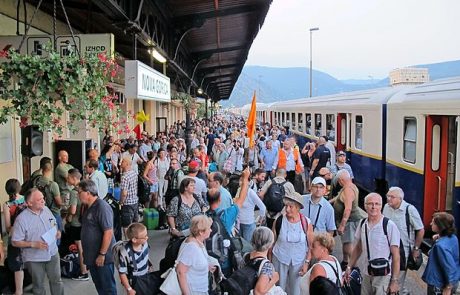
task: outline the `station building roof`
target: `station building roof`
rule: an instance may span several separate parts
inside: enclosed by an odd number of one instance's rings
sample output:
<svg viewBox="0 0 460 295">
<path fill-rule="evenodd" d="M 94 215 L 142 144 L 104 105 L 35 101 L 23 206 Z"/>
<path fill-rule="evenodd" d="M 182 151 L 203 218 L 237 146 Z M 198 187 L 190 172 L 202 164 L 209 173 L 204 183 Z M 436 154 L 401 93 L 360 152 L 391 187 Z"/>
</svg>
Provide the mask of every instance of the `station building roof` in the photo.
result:
<svg viewBox="0 0 460 295">
<path fill-rule="evenodd" d="M 191 84 L 192 94 L 201 87 L 212 100 L 217 101 L 229 98 L 246 60 L 252 43 L 263 24 L 272 0 L 96 0 L 65 0 L 64 5 L 72 27 L 83 33 L 113 33 L 115 37 L 115 50 L 128 59 L 137 59 L 162 71 L 163 67 L 159 63 L 154 64 L 149 49 L 155 49 L 167 58 L 167 74 L 178 91 L 186 92 Z M 53 16 L 53 1 L 42 1 L 39 9 Z M 61 22 L 66 20 L 57 0 L 57 17 Z M 26 0 L 36 6 L 40 0 Z M 136 56 L 134 53 L 134 42 L 137 46 Z"/>
</svg>

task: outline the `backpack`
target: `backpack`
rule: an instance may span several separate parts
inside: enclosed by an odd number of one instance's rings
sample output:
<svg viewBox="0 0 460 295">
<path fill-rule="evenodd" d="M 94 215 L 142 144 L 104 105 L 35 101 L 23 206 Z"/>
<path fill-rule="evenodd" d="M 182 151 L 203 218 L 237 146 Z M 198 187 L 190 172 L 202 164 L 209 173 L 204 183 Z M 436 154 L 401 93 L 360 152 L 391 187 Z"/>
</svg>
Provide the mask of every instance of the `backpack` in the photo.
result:
<svg viewBox="0 0 460 295">
<path fill-rule="evenodd" d="M 400 270 L 406 271 L 406 263 L 407 261 L 405 255 L 404 247 L 401 238 L 400 240 L 399 250 L 400 256 Z M 387 238 L 389 248 L 391 249 L 390 243 L 388 239 L 388 234 L 387 229 L 389 218 L 385 217 L 383 217 L 383 230 L 384 234 Z M 360 223 L 360 228 L 362 228 L 364 224 L 364 223 L 367 218 L 363 218 Z M 369 251 L 369 247 L 367 247 L 368 256 L 368 260 L 370 256 Z M 366 233 L 366 241 L 367 239 L 367 231 Z M 391 250 L 390 251 L 390 258 L 391 256 Z"/>
<path fill-rule="evenodd" d="M 159 267 L 162 274 L 172 267 L 174 267 L 175 262 L 178 256 L 180 248 L 183 242 L 184 242 L 186 238 L 185 236 L 181 236 L 170 240 L 167 247 L 166 248 L 164 258 L 160 260 L 160 265 Z"/>
<path fill-rule="evenodd" d="M 286 181 L 279 183 L 272 181 L 272 182 L 267 191 L 267 192 L 264 197 L 263 201 L 268 211 L 276 213 L 281 212 L 284 207 L 283 199 L 285 195 L 285 191 L 284 184 L 288 181 Z"/>
<path fill-rule="evenodd" d="M 225 210 L 222 210 L 217 213 L 213 210 L 212 212 L 208 211 L 207 215 L 212 218 L 213 222 L 211 226 L 211 233 L 209 237 L 206 241 L 206 248 L 209 255 L 217 259 L 219 262 L 221 264 L 226 261 L 230 258 L 233 251 L 234 247 L 232 247 L 232 239 L 230 235 L 227 231 L 221 219 L 221 217 Z M 229 241 L 229 245 L 224 247 L 224 240 Z"/>
<path fill-rule="evenodd" d="M 27 205 L 25 201 L 24 202 L 19 204 L 13 201 L 13 203 L 12 204 L 8 204 L 10 202 L 7 202 L 7 206 L 8 206 L 10 213 L 11 225 L 14 225 L 15 220 L 19 214 L 27 208 Z"/>
<path fill-rule="evenodd" d="M 29 179 L 25 182 L 23 184 L 21 187 L 20 193 L 21 195 L 25 195 L 29 189 L 34 188 L 37 181 L 42 175 L 38 174 L 40 175 L 33 176 L 35 177 Z"/>
<path fill-rule="evenodd" d="M 321 263 L 326 263 L 333 271 L 336 277 L 336 281 L 335 283 L 329 280 L 335 287 L 335 293 L 332 294 L 346 295 L 348 294 L 349 290 L 346 286 L 342 286 L 341 282 L 340 281 L 340 277 L 337 270 L 333 265 L 326 261 L 322 261 Z M 337 260 L 336 262 L 335 260 L 336 266 L 338 266 Z"/>
<path fill-rule="evenodd" d="M 243 268 L 236 270 L 230 277 L 226 279 L 221 282 L 221 287 L 222 291 L 227 293 L 230 295 L 248 295 L 257 283 L 258 278 L 262 268 L 268 260 L 268 259 L 260 257 L 256 257 L 245 264 Z"/>
<path fill-rule="evenodd" d="M 144 204 L 150 201 L 150 186 L 147 180 L 140 174 L 138 176 L 138 201 L 140 204 Z"/>
<path fill-rule="evenodd" d="M 61 276 L 67 278 L 74 278 L 78 276 L 80 272 L 80 267 L 79 254 L 77 253 L 70 253 L 61 258 L 60 259 Z"/>
<path fill-rule="evenodd" d="M 41 181 L 43 176 L 40 175 L 35 181 L 34 183 L 34 187 L 38 189 L 43 195 L 44 196 L 45 204 L 50 210 L 55 201 L 54 197 L 51 191 L 51 181 L 46 181 L 48 182 Z"/>
</svg>

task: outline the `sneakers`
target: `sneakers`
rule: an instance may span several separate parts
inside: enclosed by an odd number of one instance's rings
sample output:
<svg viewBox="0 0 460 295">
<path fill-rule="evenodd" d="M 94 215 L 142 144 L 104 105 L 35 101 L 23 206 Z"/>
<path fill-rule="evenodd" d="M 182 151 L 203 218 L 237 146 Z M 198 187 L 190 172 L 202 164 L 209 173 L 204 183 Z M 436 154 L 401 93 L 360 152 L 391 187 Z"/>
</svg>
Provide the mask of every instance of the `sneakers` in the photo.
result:
<svg viewBox="0 0 460 295">
<path fill-rule="evenodd" d="M 76 277 L 72 278 L 72 280 L 79 281 L 87 281 L 89 280 L 89 276 L 87 272 L 86 274 L 80 274 Z"/>
</svg>

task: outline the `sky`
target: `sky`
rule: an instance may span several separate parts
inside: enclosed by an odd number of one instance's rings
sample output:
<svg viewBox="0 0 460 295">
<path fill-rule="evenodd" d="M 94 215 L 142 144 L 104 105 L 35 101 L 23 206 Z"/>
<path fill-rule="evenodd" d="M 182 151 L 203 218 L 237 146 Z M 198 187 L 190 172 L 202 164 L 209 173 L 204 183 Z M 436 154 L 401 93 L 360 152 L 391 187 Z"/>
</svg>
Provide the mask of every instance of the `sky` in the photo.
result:
<svg viewBox="0 0 460 295">
<path fill-rule="evenodd" d="M 273 0 L 265 21 L 250 50 L 246 65 L 254 65 L 278 67 L 309 67 L 310 57 L 310 28 L 319 27 L 318 31 L 313 31 L 313 69 L 324 71 L 339 79 L 380 79 L 386 77 L 392 69 L 421 64 L 433 63 L 460 59 L 460 0 Z"/>
</svg>

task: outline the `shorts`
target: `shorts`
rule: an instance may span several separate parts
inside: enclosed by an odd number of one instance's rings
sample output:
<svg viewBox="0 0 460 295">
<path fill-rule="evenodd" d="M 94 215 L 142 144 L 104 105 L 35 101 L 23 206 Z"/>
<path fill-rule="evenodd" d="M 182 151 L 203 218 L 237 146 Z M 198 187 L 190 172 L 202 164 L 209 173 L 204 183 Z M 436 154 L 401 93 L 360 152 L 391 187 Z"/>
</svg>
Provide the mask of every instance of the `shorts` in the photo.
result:
<svg viewBox="0 0 460 295">
<path fill-rule="evenodd" d="M 350 243 L 354 242 L 355 238 L 355 233 L 360 221 L 350 221 L 352 222 L 347 222 L 345 228 L 343 235 L 341 237 L 342 243 Z"/>
<path fill-rule="evenodd" d="M 158 192 L 159 184 L 157 183 L 150 185 L 150 193 L 156 193 Z"/>
<path fill-rule="evenodd" d="M 80 226 L 70 226 L 69 231 L 71 240 L 74 241 L 81 241 L 81 231 L 82 227 Z"/>
<path fill-rule="evenodd" d="M 11 271 L 14 272 L 20 271 L 24 269 L 24 265 L 22 259 L 21 253 L 21 249 L 13 246 L 9 243 L 7 249 L 7 255 L 8 253 L 7 260 L 8 266 Z"/>
<path fill-rule="evenodd" d="M 139 221 L 138 220 L 138 204 L 133 204 L 129 205 L 123 205 L 121 209 L 120 216 L 121 214 L 121 226 L 125 228 L 129 226 L 131 223 Z"/>
</svg>

